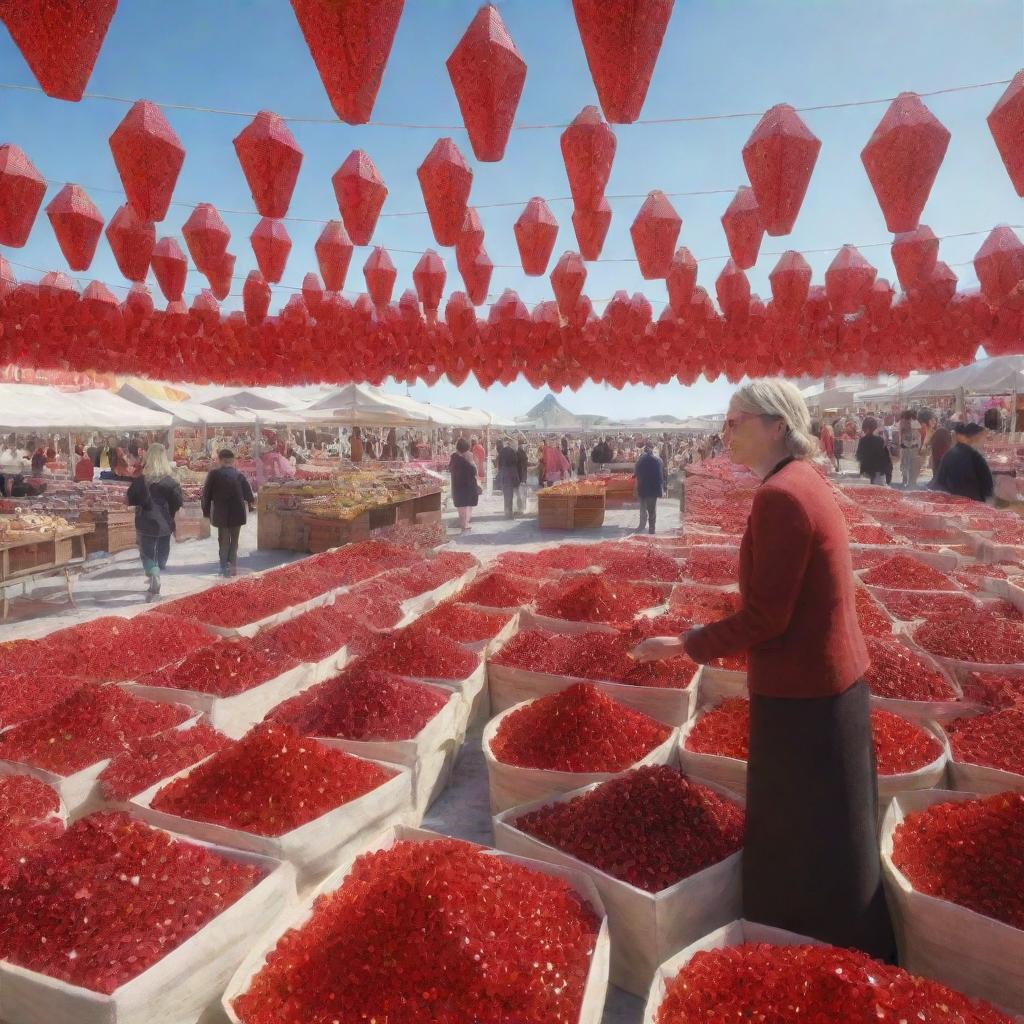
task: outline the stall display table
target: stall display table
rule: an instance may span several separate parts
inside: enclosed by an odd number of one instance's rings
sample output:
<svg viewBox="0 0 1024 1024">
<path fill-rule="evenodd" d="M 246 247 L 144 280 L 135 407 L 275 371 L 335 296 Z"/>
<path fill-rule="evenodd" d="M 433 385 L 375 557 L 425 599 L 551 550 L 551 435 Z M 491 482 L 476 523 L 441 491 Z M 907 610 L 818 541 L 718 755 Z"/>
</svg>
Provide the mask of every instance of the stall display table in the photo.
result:
<svg viewBox="0 0 1024 1024">
<path fill-rule="evenodd" d="M 137 546 L 134 522 L 134 511 L 128 507 L 122 509 L 82 509 L 78 521 L 83 524 L 91 524 L 95 528 L 88 536 L 86 543 L 86 550 L 88 554 L 103 552 L 114 554 Z"/>
<path fill-rule="evenodd" d="M 56 575 L 64 575 L 69 603 L 74 604 L 72 570 L 86 561 L 89 537 L 94 533 L 92 524 L 83 525 L 47 534 L 28 535 L 0 542 L 0 593 L 2 597 L 2 620 L 6 622 L 9 612 L 9 591 L 20 585 L 26 594 L 28 587 L 43 578 Z"/>
<path fill-rule="evenodd" d="M 597 528 L 603 525 L 606 507 L 605 484 L 599 481 L 588 482 L 557 484 L 537 492 L 538 514 L 538 528 L 545 529 L 575 530 Z"/>
</svg>

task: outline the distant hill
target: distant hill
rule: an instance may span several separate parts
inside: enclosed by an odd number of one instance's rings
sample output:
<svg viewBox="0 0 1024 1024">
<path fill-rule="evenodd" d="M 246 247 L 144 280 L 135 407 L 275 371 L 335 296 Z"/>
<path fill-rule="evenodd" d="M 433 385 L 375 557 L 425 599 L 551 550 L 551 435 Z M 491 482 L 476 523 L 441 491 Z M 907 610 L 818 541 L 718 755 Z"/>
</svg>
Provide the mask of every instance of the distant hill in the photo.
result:
<svg viewBox="0 0 1024 1024">
<path fill-rule="evenodd" d="M 630 420 L 613 420 L 606 416 L 590 414 L 575 414 L 562 405 L 554 394 L 549 393 L 522 417 L 518 417 L 519 422 L 528 422 L 552 429 L 563 428 L 599 427 L 610 425 L 628 427 L 652 421 L 664 423 L 675 423 L 682 422 L 679 417 L 666 414 L 649 416 Z"/>
</svg>

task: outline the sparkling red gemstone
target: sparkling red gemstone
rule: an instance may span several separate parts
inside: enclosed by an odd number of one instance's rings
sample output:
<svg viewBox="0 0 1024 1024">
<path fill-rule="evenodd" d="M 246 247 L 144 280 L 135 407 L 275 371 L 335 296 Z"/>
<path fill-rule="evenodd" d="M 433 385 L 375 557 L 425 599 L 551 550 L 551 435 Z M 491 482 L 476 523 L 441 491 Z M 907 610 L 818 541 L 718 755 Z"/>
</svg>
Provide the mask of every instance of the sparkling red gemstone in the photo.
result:
<svg viewBox="0 0 1024 1024">
<path fill-rule="evenodd" d="M 412 632 L 433 631 L 462 643 L 473 643 L 492 639 L 508 625 L 512 618 L 511 614 L 486 613 L 457 602 L 450 600 L 442 603 L 415 621 L 409 628 Z"/>
<path fill-rule="evenodd" d="M 956 693 L 945 676 L 924 662 L 921 657 L 897 640 L 865 636 L 871 664 L 864 677 L 872 694 L 886 698 L 920 701 L 943 701 L 956 699 Z"/>
<path fill-rule="evenodd" d="M 546 585 L 539 593 L 536 608 L 539 614 L 572 621 L 612 623 L 628 621 L 640 611 L 664 603 L 665 593 L 657 587 L 645 584 L 637 584 L 606 578 L 603 574 L 586 573 L 578 575 L 571 575 Z"/>
<path fill-rule="evenodd" d="M 991 612 L 979 611 L 971 615 L 950 619 L 934 619 L 924 622 L 915 629 L 912 637 L 922 648 L 935 655 L 969 662 L 989 664 L 1012 664 L 1024 661 L 1024 626 L 997 616 Z"/>
<path fill-rule="evenodd" d="M 960 762 L 994 768 L 1024 776 L 1024 704 L 973 717 L 957 719 L 946 726 L 954 759 Z"/>
<path fill-rule="evenodd" d="M 528 604 L 532 601 L 539 589 L 539 584 L 533 579 L 500 571 L 492 571 L 478 578 L 458 594 L 458 600 L 465 603 L 497 608 L 513 608 Z"/>
<path fill-rule="evenodd" d="M 981 704 L 991 708 L 1024 707 L 1024 676 L 1011 676 L 994 673 L 971 672 L 961 684 L 965 700 Z"/>
<path fill-rule="evenodd" d="M 857 587 L 855 591 L 855 599 L 859 625 L 864 636 L 886 637 L 892 635 L 892 622 L 879 607 L 866 589 Z"/>
<path fill-rule="evenodd" d="M 359 664 L 364 670 L 375 669 L 405 676 L 447 680 L 461 680 L 471 675 L 479 664 L 479 658 L 454 640 L 432 631 L 415 632 L 407 628 L 399 631 L 383 633 L 373 640 L 368 650 L 360 657 Z"/>
<path fill-rule="evenodd" d="M 908 590 L 921 590 L 956 591 L 956 586 L 947 575 L 910 556 L 897 554 L 868 570 L 862 578 L 867 585 L 879 587 Z"/>
<path fill-rule="evenodd" d="M 59 815 L 60 799 L 55 790 L 41 781 L 25 775 L 1 775 L 0 780 L 0 888 L 10 879 L 33 848 L 62 833 L 65 825 Z"/>
</svg>

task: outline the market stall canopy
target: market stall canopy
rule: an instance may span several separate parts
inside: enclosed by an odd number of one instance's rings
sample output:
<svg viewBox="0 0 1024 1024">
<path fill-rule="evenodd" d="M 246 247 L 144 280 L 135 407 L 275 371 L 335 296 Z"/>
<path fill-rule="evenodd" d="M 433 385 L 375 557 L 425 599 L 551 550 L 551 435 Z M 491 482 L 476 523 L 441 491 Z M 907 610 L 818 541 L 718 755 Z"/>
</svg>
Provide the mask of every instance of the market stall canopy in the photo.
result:
<svg viewBox="0 0 1024 1024">
<path fill-rule="evenodd" d="M 911 391 L 928 378 L 928 374 L 912 373 L 905 378 L 892 380 L 888 383 L 856 392 L 855 398 L 858 403 L 883 401 L 900 397 L 907 397 Z"/>
<path fill-rule="evenodd" d="M 454 411 L 467 414 L 472 420 L 472 426 L 483 427 L 490 427 L 500 429 L 514 429 L 517 425 L 515 420 L 511 418 L 498 416 L 476 407 L 460 407 Z"/>
<path fill-rule="evenodd" d="M 160 412 L 170 413 L 174 423 L 192 426 L 207 425 L 221 426 L 225 425 L 238 426 L 251 425 L 255 420 L 220 409 L 199 403 L 184 401 L 176 401 L 155 397 L 137 390 L 134 385 L 125 385 L 117 392 L 118 396 L 140 406 Z"/>
<path fill-rule="evenodd" d="M 129 430 L 164 430 L 172 427 L 172 418 L 169 413 L 146 408 L 128 401 L 106 390 L 91 390 L 69 393 L 45 386 L 16 384 L 0 384 L 0 431 L 62 431 L 93 429 L 118 431 Z"/>
<path fill-rule="evenodd" d="M 969 365 L 930 375 L 908 394 L 916 400 L 931 396 L 952 395 L 962 390 L 966 393 L 984 395 L 1024 393 L 1024 355 L 1007 355 L 979 360 Z"/>
<path fill-rule="evenodd" d="M 349 384 L 309 406 L 304 422 L 316 424 L 354 425 L 372 427 L 420 427 L 443 426 L 472 428 L 489 426 L 489 415 L 480 410 L 461 410 L 420 402 L 409 397 L 387 393 L 373 386 L 362 384 Z"/>
</svg>

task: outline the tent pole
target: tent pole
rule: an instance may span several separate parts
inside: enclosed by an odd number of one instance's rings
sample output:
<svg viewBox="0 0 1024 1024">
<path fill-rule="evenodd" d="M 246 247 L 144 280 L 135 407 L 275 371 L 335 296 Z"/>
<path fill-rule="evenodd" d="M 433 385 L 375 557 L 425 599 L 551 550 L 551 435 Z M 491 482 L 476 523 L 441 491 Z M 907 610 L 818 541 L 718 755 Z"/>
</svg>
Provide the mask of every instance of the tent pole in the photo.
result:
<svg viewBox="0 0 1024 1024">
<path fill-rule="evenodd" d="M 68 438 L 69 443 L 68 454 L 68 478 L 73 481 L 75 478 L 74 451 L 74 441 L 73 436 L 69 431 Z"/>
</svg>

